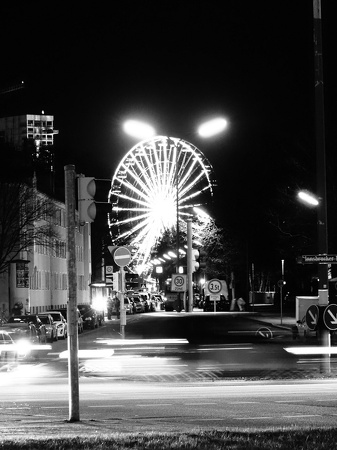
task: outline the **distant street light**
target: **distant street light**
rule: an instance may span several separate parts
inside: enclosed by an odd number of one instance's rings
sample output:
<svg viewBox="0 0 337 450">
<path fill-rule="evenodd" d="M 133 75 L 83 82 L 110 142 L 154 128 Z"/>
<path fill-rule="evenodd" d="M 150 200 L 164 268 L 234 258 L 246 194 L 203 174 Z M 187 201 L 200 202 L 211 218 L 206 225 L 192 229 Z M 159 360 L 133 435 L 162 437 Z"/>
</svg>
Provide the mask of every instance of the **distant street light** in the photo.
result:
<svg viewBox="0 0 337 450">
<path fill-rule="evenodd" d="M 199 126 L 198 131 L 199 135 L 206 138 L 211 137 L 224 131 L 228 124 L 226 119 L 222 118 L 216 118 L 206 122 Z"/>
<path fill-rule="evenodd" d="M 143 122 L 135 120 L 129 120 L 124 123 L 123 128 L 126 134 L 127 134 L 138 139 L 144 139 L 149 138 L 155 135 L 156 133 L 153 127 Z"/>
<path fill-rule="evenodd" d="M 319 205 L 319 201 L 316 196 L 307 191 L 299 191 L 297 195 L 299 199 L 307 204 L 314 206 L 318 206 Z"/>
</svg>

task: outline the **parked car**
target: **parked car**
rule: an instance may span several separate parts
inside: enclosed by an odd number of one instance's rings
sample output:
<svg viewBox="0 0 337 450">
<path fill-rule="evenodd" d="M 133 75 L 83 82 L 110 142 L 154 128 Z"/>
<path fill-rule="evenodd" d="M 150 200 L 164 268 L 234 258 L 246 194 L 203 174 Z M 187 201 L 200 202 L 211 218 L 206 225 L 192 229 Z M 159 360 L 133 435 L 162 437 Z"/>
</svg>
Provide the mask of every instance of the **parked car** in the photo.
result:
<svg viewBox="0 0 337 450">
<path fill-rule="evenodd" d="M 83 321 L 84 328 L 89 328 L 93 329 L 98 327 L 99 321 L 97 313 L 89 304 L 85 304 L 81 305 L 78 305 L 78 308 L 81 314 Z"/>
<path fill-rule="evenodd" d="M 124 307 L 126 310 L 126 314 L 133 314 L 134 312 L 134 307 L 132 299 L 125 297 L 124 300 Z"/>
<path fill-rule="evenodd" d="M 139 296 L 134 295 L 132 298 L 133 303 L 133 307 L 134 313 L 140 313 L 144 312 L 144 305 Z"/>
<path fill-rule="evenodd" d="M 15 347 L 14 341 L 10 335 L 6 330 L 0 330 L 0 369 L 5 366 L 7 367 L 7 370 L 9 370 L 11 366 L 17 363 L 18 357 L 18 351 Z"/>
<path fill-rule="evenodd" d="M 83 332 L 84 327 L 83 320 L 83 319 L 80 312 L 78 308 L 77 307 L 78 320 L 77 318 L 78 324 L 78 334 L 84 333 Z M 68 320 L 67 315 L 67 309 L 65 308 L 61 308 L 63 309 L 58 309 L 58 310 L 63 316 L 66 319 L 67 323 L 67 328 L 69 328 Z"/>
<path fill-rule="evenodd" d="M 56 311 L 52 310 L 54 311 L 46 311 L 46 314 L 48 314 L 52 317 L 57 329 L 57 335 L 58 339 L 66 339 L 67 337 L 67 322 L 65 318 L 61 312 L 60 311 Z"/>
<path fill-rule="evenodd" d="M 18 316 L 14 316 L 9 318 L 7 323 L 0 326 L 8 331 L 15 342 L 19 340 L 24 339 L 28 340 L 32 343 L 46 343 L 46 328 L 42 324 L 41 320 L 39 319 L 37 315 L 20 315 Z"/>
<path fill-rule="evenodd" d="M 51 343 L 58 340 L 58 336 L 57 327 L 53 320 L 52 316 L 50 314 L 44 313 L 42 314 L 38 314 L 38 316 L 41 321 L 45 326 L 46 328 L 46 332 L 47 340 Z"/>
</svg>

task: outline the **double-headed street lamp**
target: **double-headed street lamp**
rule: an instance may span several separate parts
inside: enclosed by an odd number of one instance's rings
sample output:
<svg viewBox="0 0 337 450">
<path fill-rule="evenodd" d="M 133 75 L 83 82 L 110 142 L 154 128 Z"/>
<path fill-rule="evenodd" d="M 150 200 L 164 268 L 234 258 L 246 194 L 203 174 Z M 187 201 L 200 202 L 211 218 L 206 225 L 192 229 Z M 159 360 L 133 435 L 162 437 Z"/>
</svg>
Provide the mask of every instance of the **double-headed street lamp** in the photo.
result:
<svg viewBox="0 0 337 450">
<path fill-rule="evenodd" d="M 180 248 L 179 212 L 180 202 L 179 184 L 181 183 L 180 166 L 180 155 L 188 149 L 192 145 L 180 138 L 166 138 L 173 152 L 173 161 L 175 162 L 174 181 L 175 190 L 176 222 L 176 273 L 179 273 Z M 133 120 L 128 120 L 124 125 L 124 131 L 129 135 L 141 139 L 149 138 L 154 136 L 155 131 L 151 126 L 144 122 Z M 221 117 L 217 117 L 201 124 L 198 130 L 199 136 L 203 138 L 210 138 L 224 131 L 228 125 L 227 120 Z"/>
</svg>

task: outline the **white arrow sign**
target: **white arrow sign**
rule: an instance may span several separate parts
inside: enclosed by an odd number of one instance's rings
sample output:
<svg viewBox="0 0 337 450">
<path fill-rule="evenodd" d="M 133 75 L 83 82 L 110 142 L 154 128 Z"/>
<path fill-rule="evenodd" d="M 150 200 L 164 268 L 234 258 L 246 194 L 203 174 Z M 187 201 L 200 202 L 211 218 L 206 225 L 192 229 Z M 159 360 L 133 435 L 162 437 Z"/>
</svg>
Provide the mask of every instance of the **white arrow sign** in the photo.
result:
<svg viewBox="0 0 337 450">
<path fill-rule="evenodd" d="M 334 315 L 330 309 L 329 308 L 328 312 L 331 317 L 333 320 L 331 322 L 332 325 L 337 325 L 337 317 L 335 316 Z"/>
<path fill-rule="evenodd" d="M 318 324 L 317 323 L 317 318 L 318 316 L 313 314 L 310 310 L 308 310 L 308 314 L 311 316 L 312 320 L 311 324 L 314 325 Z"/>
</svg>

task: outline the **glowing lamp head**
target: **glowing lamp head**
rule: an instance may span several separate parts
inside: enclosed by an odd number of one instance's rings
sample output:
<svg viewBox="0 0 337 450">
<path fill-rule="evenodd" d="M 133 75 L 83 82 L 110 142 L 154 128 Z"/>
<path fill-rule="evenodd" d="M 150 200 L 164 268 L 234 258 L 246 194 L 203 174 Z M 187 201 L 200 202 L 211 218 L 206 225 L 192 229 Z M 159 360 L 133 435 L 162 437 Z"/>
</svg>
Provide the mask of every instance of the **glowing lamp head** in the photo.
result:
<svg viewBox="0 0 337 450">
<path fill-rule="evenodd" d="M 298 193 L 298 198 L 305 203 L 312 206 L 318 206 L 319 204 L 319 202 L 317 198 L 312 194 L 306 191 L 301 191 L 299 192 Z"/>
<path fill-rule="evenodd" d="M 126 134 L 127 134 L 138 139 L 146 139 L 151 137 L 155 135 L 155 131 L 153 127 L 143 122 L 134 120 L 129 120 L 124 123 L 124 124 L 123 128 Z"/>
<path fill-rule="evenodd" d="M 211 120 L 204 123 L 199 127 L 198 132 L 200 136 L 206 138 L 211 137 L 222 132 L 227 126 L 227 122 L 226 119 L 222 118 L 216 118 Z"/>
</svg>

